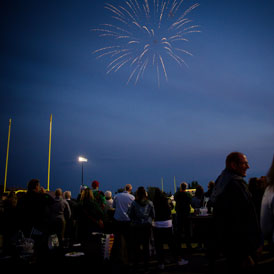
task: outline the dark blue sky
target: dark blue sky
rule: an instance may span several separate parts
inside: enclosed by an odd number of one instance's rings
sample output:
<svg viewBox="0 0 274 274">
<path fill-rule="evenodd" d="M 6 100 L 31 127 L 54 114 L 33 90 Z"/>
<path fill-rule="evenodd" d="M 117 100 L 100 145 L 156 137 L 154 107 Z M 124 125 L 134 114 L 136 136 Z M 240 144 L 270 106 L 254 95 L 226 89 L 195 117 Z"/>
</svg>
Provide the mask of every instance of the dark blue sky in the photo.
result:
<svg viewBox="0 0 274 274">
<path fill-rule="evenodd" d="M 168 76 L 167 82 L 162 72 L 159 87 L 151 68 L 147 69 L 136 84 L 132 81 L 126 85 L 132 67 L 126 65 L 115 73 L 106 73 L 110 58 L 97 58 L 93 52 L 100 48 L 113 45 L 113 37 L 99 37 L 98 32 L 92 31 L 102 24 L 116 24 L 110 11 L 104 8 L 106 3 L 112 3 L 116 6 L 123 5 L 122 1 L 85 0 L 73 1 L 26 1 L 3 0 L 0 7 L 1 40 L 0 51 L 0 181 L 4 183 L 4 177 L 9 117 L 12 121 L 7 186 L 25 186 L 31 178 L 39 178 L 44 187 L 47 183 L 47 173 L 49 130 L 49 116 L 53 114 L 51 172 L 50 183 L 53 190 L 60 186 L 64 191 L 70 189 L 77 196 L 81 182 L 81 166 L 77 161 L 79 154 L 87 157 L 89 161 L 84 165 L 84 181 L 88 186 L 93 179 L 99 180 L 101 189 L 114 191 L 130 182 L 135 189 L 139 186 L 160 186 L 163 177 L 165 191 L 173 190 L 173 179 L 176 175 L 176 182 L 196 180 L 206 188 L 208 181 L 216 178 L 224 166 L 225 157 L 229 152 L 237 150 L 246 153 L 250 163 L 247 179 L 253 176 L 265 175 L 273 158 L 274 122 L 274 74 L 274 18 L 274 0 L 185 0 L 181 7 L 183 11 L 195 3 L 201 4 L 188 15 L 194 25 L 199 25 L 200 33 L 188 34 L 189 42 L 181 45 L 194 56 L 184 55 L 188 66 L 180 66 L 170 58 L 164 58 Z"/>
</svg>

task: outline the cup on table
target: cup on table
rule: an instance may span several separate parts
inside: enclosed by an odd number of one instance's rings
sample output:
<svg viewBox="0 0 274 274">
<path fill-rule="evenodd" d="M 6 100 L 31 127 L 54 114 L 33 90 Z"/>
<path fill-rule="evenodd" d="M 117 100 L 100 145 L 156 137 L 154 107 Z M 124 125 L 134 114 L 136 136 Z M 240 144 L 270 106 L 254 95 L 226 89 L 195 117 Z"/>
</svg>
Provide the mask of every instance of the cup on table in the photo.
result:
<svg viewBox="0 0 274 274">
<path fill-rule="evenodd" d="M 200 215 L 204 216 L 207 215 L 208 209 L 205 207 L 201 208 L 200 209 Z"/>
</svg>

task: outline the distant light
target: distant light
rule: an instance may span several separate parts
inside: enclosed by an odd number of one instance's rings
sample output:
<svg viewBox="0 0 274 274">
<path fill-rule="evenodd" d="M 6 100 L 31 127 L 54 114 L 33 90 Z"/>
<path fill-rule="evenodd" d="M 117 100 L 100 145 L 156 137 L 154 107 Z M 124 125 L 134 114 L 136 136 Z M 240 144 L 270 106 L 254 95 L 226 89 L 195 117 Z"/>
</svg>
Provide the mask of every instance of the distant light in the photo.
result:
<svg viewBox="0 0 274 274">
<path fill-rule="evenodd" d="M 88 159 L 80 156 L 78 159 L 79 162 L 87 162 L 88 160 Z"/>
</svg>

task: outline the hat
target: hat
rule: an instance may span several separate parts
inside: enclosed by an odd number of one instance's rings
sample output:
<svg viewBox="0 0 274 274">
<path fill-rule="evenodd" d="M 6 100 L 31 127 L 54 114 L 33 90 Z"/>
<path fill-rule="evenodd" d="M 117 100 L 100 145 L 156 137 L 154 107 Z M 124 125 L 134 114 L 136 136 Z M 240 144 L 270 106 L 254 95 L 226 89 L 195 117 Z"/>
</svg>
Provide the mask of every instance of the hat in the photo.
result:
<svg viewBox="0 0 274 274">
<path fill-rule="evenodd" d="M 99 187 L 99 182 L 95 180 L 95 181 L 92 182 L 92 188 L 96 188 Z"/>
<path fill-rule="evenodd" d="M 112 192 L 111 191 L 107 191 L 104 193 L 106 198 L 111 198 L 112 196 Z"/>
</svg>

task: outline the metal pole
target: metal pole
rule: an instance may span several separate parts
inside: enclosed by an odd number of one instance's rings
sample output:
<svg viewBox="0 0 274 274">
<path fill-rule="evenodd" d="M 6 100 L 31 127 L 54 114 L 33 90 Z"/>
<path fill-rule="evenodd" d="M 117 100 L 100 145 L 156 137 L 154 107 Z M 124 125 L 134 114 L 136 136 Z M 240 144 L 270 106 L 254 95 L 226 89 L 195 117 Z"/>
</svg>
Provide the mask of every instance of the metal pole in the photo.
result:
<svg viewBox="0 0 274 274">
<path fill-rule="evenodd" d="M 10 137 L 11 123 L 11 119 L 9 119 L 9 124 L 8 139 L 7 148 L 6 161 L 5 172 L 4 187 L 4 192 L 6 192 L 6 187 L 7 177 L 8 161 L 9 151 Z"/>
<path fill-rule="evenodd" d="M 47 187 L 47 191 L 49 191 L 50 177 L 50 169 L 51 153 L 51 143 L 52 127 L 52 113 L 50 116 L 50 125 L 49 140 L 49 149 L 48 164 L 48 178 Z"/>
<path fill-rule="evenodd" d="M 176 184 L 176 179 L 174 175 L 174 194 L 175 194 L 177 189 Z"/>
<path fill-rule="evenodd" d="M 82 164 L 82 187 L 84 185 L 83 182 L 83 161 Z"/>
</svg>

